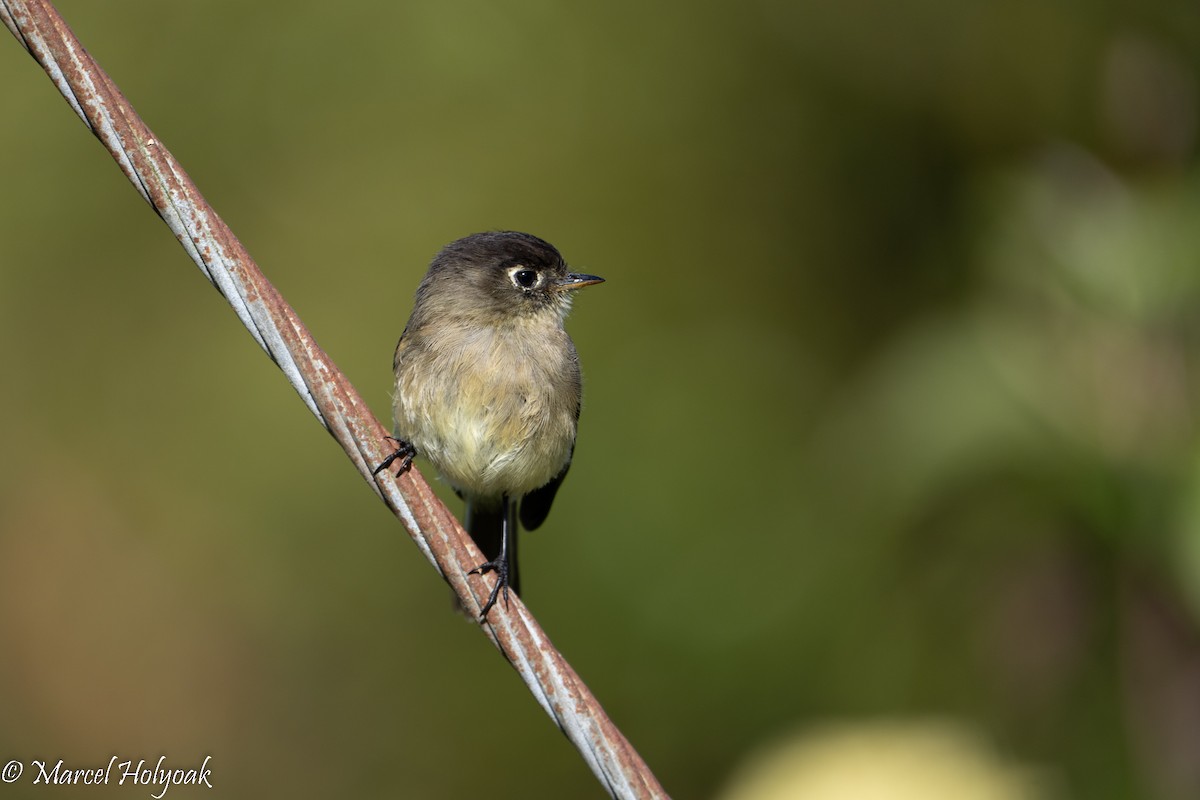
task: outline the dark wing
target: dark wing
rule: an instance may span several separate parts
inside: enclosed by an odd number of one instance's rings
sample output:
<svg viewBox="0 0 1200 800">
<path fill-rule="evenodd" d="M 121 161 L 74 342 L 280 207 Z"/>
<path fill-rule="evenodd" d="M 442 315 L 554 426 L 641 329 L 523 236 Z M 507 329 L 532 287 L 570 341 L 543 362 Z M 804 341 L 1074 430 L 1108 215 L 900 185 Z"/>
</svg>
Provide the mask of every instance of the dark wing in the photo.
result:
<svg viewBox="0 0 1200 800">
<path fill-rule="evenodd" d="M 570 467 L 570 457 L 566 464 L 558 475 L 545 485 L 524 496 L 519 505 L 519 514 L 521 525 L 527 530 L 532 531 L 541 525 L 547 517 L 559 487 L 565 478 Z"/>
<path fill-rule="evenodd" d="M 567 460 L 560 473 L 543 486 L 524 496 L 519 505 L 519 516 L 521 524 L 526 530 L 531 531 L 543 524 L 549 512 L 558 490 L 569 470 L 573 457 L 575 443 L 573 442 Z M 577 405 L 575 411 L 576 429 L 577 429 L 582 405 Z"/>
<path fill-rule="evenodd" d="M 393 361 L 393 374 L 397 371 L 400 365 L 402 350 L 406 343 L 405 338 L 408 333 L 408 327 L 407 323 L 397 344 L 394 352 Z"/>
</svg>

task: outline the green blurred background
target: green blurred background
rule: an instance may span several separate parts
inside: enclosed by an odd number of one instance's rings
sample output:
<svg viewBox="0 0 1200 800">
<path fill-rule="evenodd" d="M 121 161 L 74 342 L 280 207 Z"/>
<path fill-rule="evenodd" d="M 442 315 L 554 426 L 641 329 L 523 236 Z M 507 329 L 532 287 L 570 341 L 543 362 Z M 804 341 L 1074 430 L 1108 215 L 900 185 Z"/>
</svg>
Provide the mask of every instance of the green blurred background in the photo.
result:
<svg viewBox="0 0 1200 800">
<path fill-rule="evenodd" d="M 585 365 L 586 398 L 576 463 L 547 524 L 522 547 L 527 604 L 675 797 L 753 797 L 755 763 L 792 772 L 789 797 L 868 797 L 865 788 L 824 795 L 818 787 L 898 768 L 881 797 L 967 764 L 913 797 L 1200 798 L 1200 362 L 1200 169 L 1196 147 L 1200 70 L 1200 7 L 1190 2 L 1039 2 L 1028 0 L 557 4 L 535 0 L 366 4 L 62 2 L 63 14 L 381 417 L 389 415 L 390 355 L 429 257 L 445 242 L 479 229 L 524 229 L 553 241 L 576 267 L 609 279 L 580 297 L 569 324 Z M 111 753 L 191 764 L 208 755 L 222 797 L 601 797 L 600 787 L 478 630 L 452 613 L 446 588 L 28 56 L 3 34 L 0 220 L 0 442 L 0 757 L 103 765 Z M 139 790 L 33 786 L 30 772 L 3 797 L 142 796 Z"/>
</svg>

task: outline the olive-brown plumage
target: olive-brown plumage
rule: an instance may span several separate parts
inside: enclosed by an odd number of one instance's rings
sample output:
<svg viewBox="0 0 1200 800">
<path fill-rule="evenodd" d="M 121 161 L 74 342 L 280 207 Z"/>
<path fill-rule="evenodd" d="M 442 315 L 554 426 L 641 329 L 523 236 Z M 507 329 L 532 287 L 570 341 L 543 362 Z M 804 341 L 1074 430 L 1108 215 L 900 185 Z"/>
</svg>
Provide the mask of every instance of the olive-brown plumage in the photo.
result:
<svg viewBox="0 0 1200 800">
<path fill-rule="evenodd" d="M 485 616 L 501 591 L 519 590 L 516 568 L 516 517 L 530 531 L 542 523 L 571 462 L 580 407 L 581 383 L 577 352 L 563 325 L 575 288 L 602 282 L 599 277 L 572 273 L 556 249 L 537 237 L 513 231 L 475 234 L 449 244 L 438 253 L 417 290 L 413 311 L 394 354 L 396 435 L 428 460 L 467 503 L 466 527 L 489 560 L 474 571 L 496 571 L 499 578 L 483 610 Z"/>
</svg>

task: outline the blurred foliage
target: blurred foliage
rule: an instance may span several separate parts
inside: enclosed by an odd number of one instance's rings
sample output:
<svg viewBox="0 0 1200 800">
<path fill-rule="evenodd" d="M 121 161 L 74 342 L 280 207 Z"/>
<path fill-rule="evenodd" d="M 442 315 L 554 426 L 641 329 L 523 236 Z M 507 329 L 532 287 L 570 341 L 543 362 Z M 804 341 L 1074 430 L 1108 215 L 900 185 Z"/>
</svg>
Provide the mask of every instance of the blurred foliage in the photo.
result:
<svg viewBox="0 0 1200 800">
<path fill-rule="evenodd" d="M 998 770 L 996 797 L 1189 798 L 1200 796 L 1200 364 L 1200 167 L 1196 156 L 1200 7 L 1182 2 L 806 2 L 565 4 L 463 0 L 385 4 L 61 2 L 66 18 L 381 416 L 387 414 L 391 353 L 426 262 L 444 242 L 479 229 L 526 229 L 555 243 L 576 266 L 609 278 L 580 299 L 570 322 L 588 382 L 577 460 L 548 524 L 522 547 L 527 603 L 676 797 L 736 796 L 735 776 L 801 731 L 796 760 L 824 776 L 938 761 L 925 786 Z M 6 110 L 0 130 L 0 334 L 6 342 L 0 439 L 0 759 L 62 759 L 79 766 L 164 754 L 185 765 L 212 753 L 214 784 L 227 797 L 593 797 L 602 790 L 480 635 L 452 613 L 444 587 L 25 53 L 13 41 L 0 48 Z M 77 796 L 19 782 L 5 796 Z"/>
</svg>

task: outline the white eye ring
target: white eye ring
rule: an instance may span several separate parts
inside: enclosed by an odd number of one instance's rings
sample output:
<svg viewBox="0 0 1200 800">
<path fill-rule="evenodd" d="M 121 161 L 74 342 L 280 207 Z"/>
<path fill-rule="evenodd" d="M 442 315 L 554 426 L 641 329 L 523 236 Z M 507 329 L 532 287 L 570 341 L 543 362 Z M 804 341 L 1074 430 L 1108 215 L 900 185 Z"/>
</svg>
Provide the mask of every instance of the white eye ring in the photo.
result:
<svg viewBox="0 0 1200 800">
<path fill-rule="evenodd" d="M 542 276 L 538 271 L 522 265 L 518 265 L 508 269 L 508 274 L 514 286 L 521 290 L 527 290 L 535 288 L 541 284 L 542 280 Z"/>
</svg>

